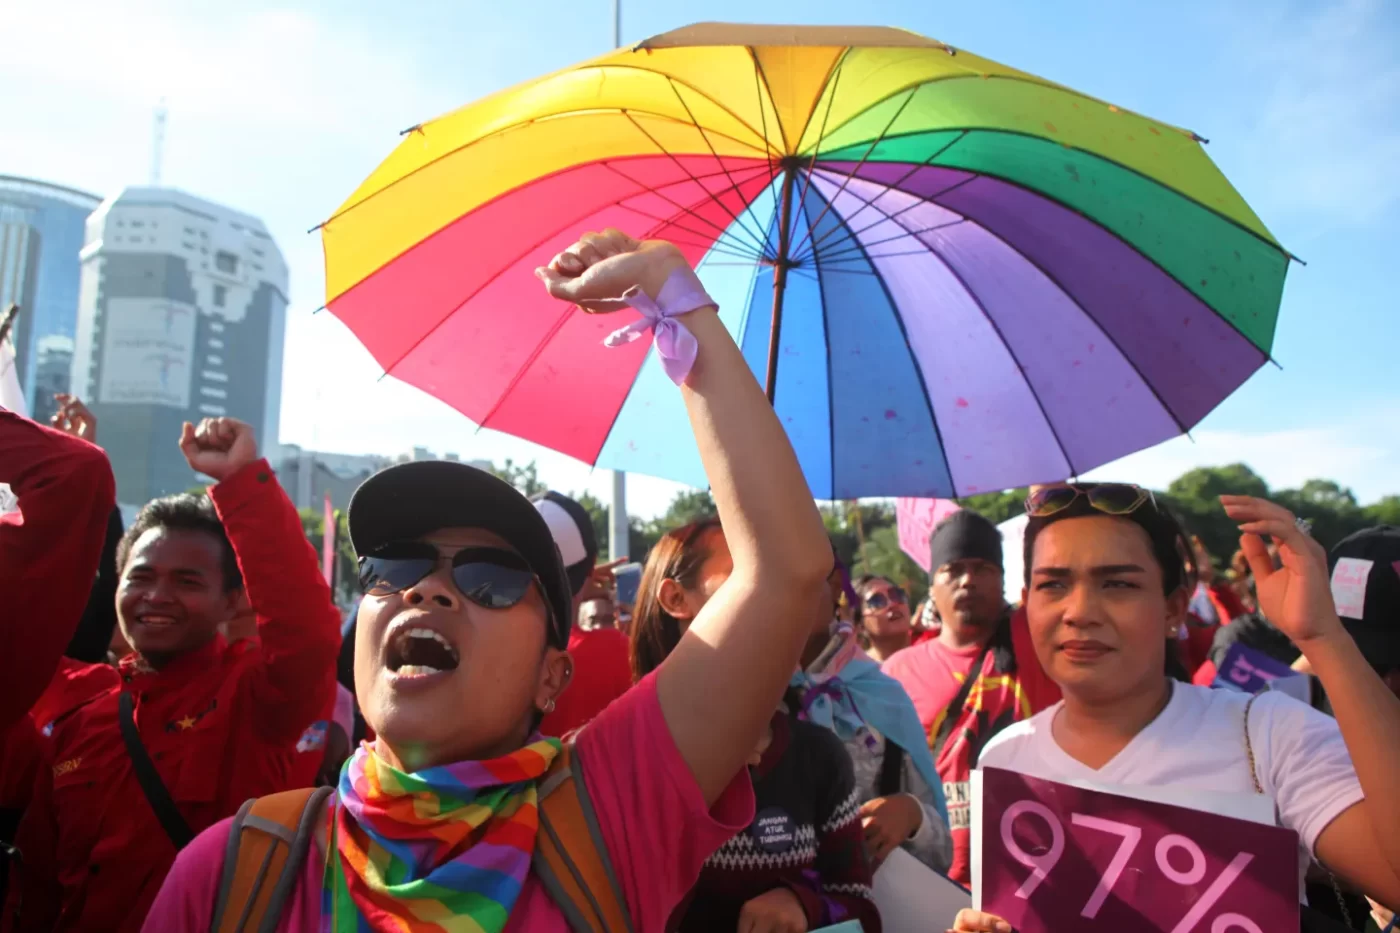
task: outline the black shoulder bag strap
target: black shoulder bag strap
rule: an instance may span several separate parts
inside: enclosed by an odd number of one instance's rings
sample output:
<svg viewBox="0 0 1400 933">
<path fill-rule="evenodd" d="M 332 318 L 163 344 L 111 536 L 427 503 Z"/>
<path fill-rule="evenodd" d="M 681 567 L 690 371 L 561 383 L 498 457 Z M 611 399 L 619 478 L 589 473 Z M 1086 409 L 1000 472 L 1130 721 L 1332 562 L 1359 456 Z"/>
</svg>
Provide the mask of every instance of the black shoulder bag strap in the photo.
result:
<svg viewBox="0 0 1400 933">
<path fill-rule="evenodd" d="M 183 849 L 193 838 L 193 834 L 176 805 L 142 742 L 134 720 L 134 704 L 130 693 L 124 690 L 119 694 L 119 723 L 122 737 L 132 763 L 136 778 L 148 802 L 165 832 L 177 849 Z"/>
<path fill-rule="evenodd" d="M 967 674 L 956 695 L 945 709 L 938 733 L 931 744 L 931 751 L 936 762 L 961 715 L 962 711 L 976 681 L 980 679 L 987 655 L 992 649 L 992 642 L 989 640 L 977 657 Z"/>
</svg>

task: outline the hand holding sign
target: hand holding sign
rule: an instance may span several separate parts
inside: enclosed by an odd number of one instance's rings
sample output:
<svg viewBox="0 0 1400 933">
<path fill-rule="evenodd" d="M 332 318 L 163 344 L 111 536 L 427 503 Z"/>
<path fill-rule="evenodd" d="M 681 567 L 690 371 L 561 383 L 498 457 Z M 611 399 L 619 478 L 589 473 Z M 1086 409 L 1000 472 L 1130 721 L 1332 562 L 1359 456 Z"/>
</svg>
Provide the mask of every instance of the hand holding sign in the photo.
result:
<svg viewBox="0 0 1400 933">
<path fill-rule="evenodd" d="M 1083 933 L 1129 930 L 1168 933 L 1261 933 L 1298 928 L 1297 835 L 1291 831 L 1160 803 L 1142 801 L 1037 779 L 987 767 L 981 771 L 980 908 L 1008 921 L 1019 933 L 1049 933 L 1071 929 Z"/>
</svg>

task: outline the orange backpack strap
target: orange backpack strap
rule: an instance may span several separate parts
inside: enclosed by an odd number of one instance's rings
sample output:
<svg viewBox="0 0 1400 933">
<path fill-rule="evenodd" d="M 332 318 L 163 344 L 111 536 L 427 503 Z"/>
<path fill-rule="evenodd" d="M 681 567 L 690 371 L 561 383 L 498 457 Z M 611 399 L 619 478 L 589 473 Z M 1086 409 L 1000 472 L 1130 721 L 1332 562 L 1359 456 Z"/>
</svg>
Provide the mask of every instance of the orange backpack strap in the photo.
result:
<svg viewBox="0 0 1400 933">
<path fill-rule="evenodd" d="M 633 925 L 583 780 L 583 764 L 575 744 L 569 741 L 551 765 L 539 787 L 540 826 L 532 866 L 552 899 L 564 914 L 573 933 L 632 933 Z"/>
<path fill-rule="evenodd" d="M 274 933 L 285 905 L 296 885 L 331 788 L 305 788 L 246 801 L 234 818 L 230 829 L 216 905 L 210 933 Z"/>
</svg>

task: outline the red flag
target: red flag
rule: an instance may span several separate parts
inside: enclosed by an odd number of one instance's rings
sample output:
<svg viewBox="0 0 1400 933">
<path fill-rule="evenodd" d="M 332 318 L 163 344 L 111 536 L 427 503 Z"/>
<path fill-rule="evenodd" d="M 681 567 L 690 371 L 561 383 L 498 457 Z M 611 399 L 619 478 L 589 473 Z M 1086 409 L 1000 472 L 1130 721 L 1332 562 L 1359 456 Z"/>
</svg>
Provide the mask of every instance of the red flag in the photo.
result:
<svg viewBox="0 0 1400 933">
<path fill-rule="evenodd" d="M 323 574 L 328 585 L 334 587 L 334 577 L 336 542 L 337 531 L 336 526 L 336 518 L 329 492 L 324 496 L 324 525 L 322 550 Z"/>
</svg>

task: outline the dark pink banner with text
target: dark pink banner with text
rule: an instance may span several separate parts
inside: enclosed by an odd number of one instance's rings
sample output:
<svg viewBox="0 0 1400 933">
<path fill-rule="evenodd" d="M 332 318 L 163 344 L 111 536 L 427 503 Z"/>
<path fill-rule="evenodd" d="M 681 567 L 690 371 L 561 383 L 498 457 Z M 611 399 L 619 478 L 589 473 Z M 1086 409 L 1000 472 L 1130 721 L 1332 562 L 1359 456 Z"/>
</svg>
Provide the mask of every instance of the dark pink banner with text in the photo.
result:
<svg viewBox="0 0 1400 933">
<path fill-rule="evenodd" d="M 1293 831 L 1187 808 L 1089 790 L 986 767 L 981 771 L 981 909 L 1005 918 L 1020 933 L 1094 933 L 1156 931 L 1163 933 L 1276 933 L 1298 929 L 1298 837 Z"/>
</svg>

